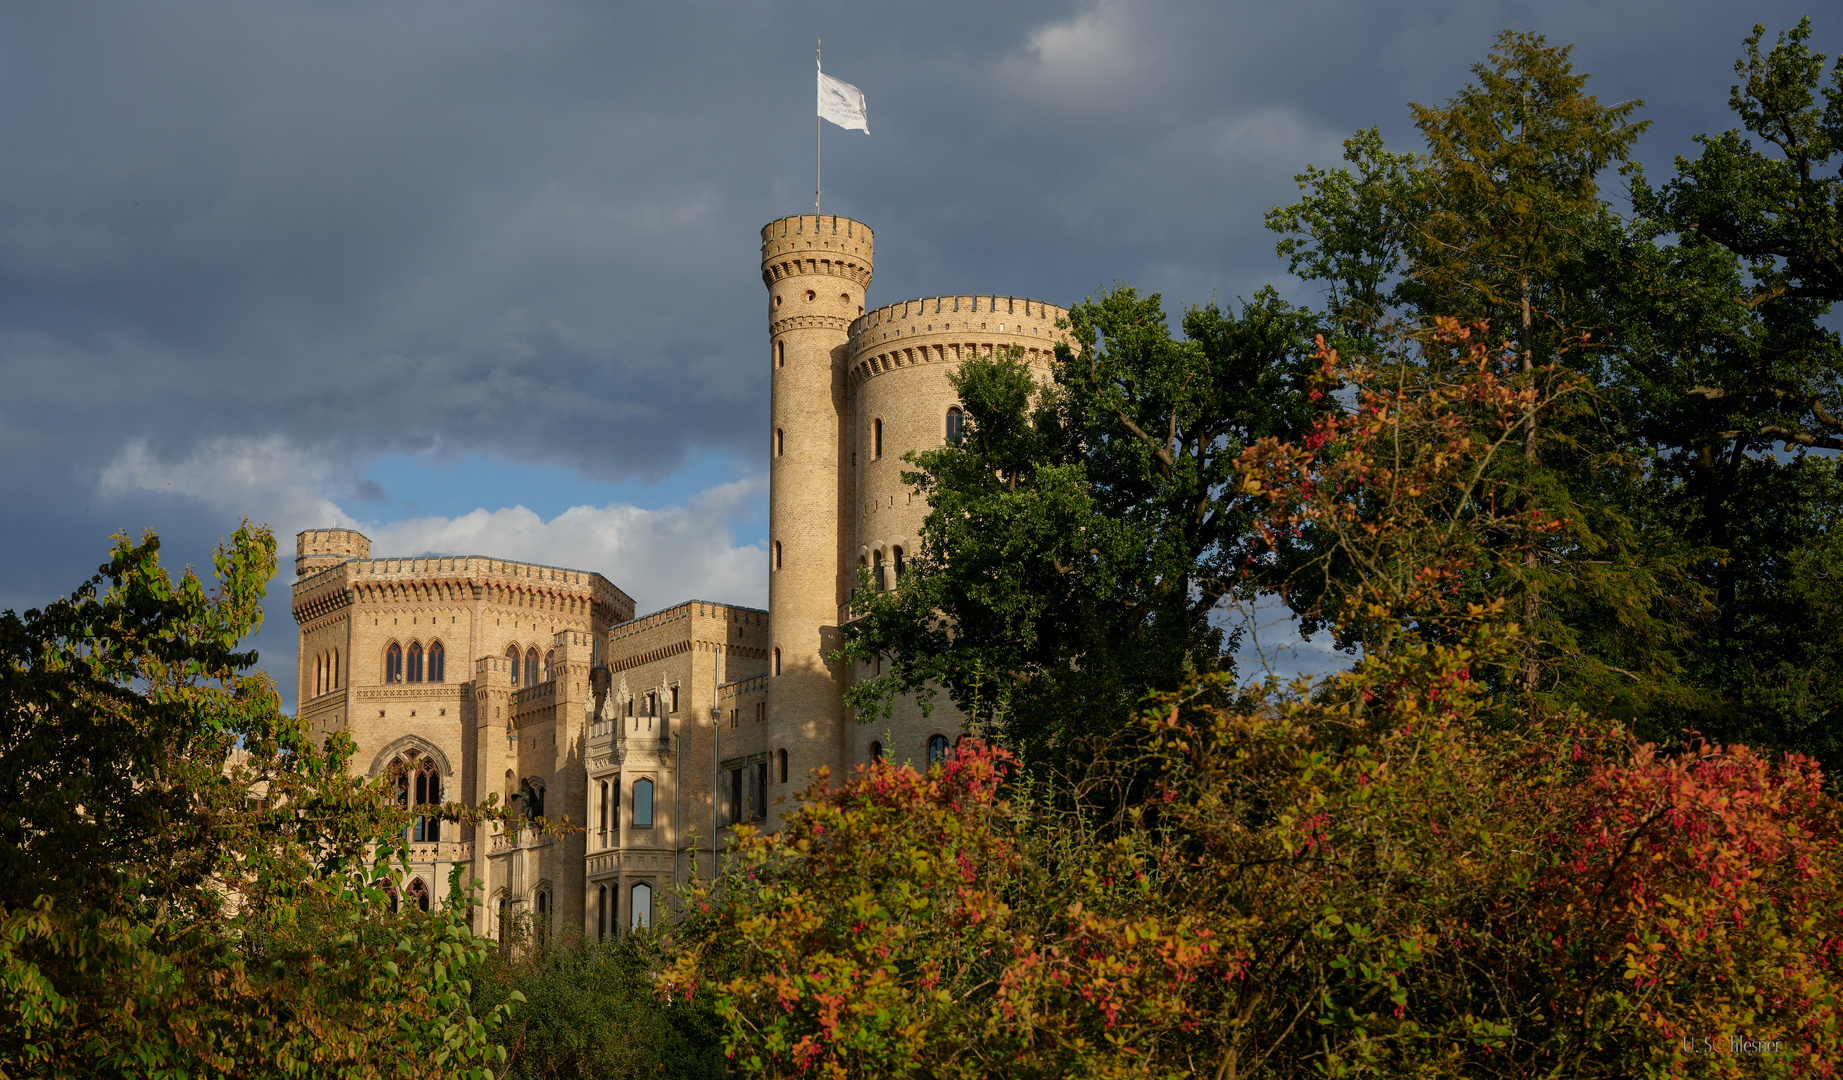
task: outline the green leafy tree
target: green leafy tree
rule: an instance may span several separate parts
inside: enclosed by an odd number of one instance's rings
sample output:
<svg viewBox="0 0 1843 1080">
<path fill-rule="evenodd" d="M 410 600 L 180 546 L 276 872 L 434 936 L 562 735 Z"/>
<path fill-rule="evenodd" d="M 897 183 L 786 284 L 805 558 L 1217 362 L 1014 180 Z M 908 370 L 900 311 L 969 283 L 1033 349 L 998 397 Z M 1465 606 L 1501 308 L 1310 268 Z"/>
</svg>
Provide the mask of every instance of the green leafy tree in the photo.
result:
<svg viewBox="0 0 1843 1080">
<path fill-rule="evenodd" d="M 883 675 L 860 678 L 848 698 L 866 720 L 900 694 L 930 695 L 938 686 L 975 720 L 1003 719 L 1004 737 L 1034 754 L 1087 736 L 1081 725 L 1102 702 L 1129 709 L 1148 689 L 1176 687 L 1190 674 L 1229 666 L 1236 636 L 1213 617 L 1221 600 L 1243 584 L 1251 537 L 1247 501 L 1234 489 L 1233 462 L 1243 447 L 1262 437 L 1297 432 L 1313 413 L 1306 317 L 1265 289 L 1237 312 L 1211 305 L 1186 312 L 1182 338 L 1172 335 L 1159 299 L 1122 286 L 1069 312 L 1074 349 L 1059 347 L 1050 384 L 1016 357 L 968 361 L 951 378 L 965 408 L 966 430 L 957 443 L 911 455 L 904 478 L 929 500 L 930 512 L 896 591 L 862 589 L 843 637 L 843 655 L 859 662 L 888 658 Z"/>
<path fill-rule="evenodd" d="M 475 1013 L 485 1014 L 510 1001 L 523 999 L 499 1034 L 507 1049 L 507 1060 L 498 1075 L 504 1080 L 623 1080 L 642 1077 L 669 1077 L 675 1080 L 717 1080 L 725 1075 L 719 1024 L 706 998 L 693 1002 L 664 1000 L 655 988 L 653 976 L 673 960 L 673 954 L 657 932 L 644 931 L 586 943 L 549 934 L 537 941 L 527 936 L 495 954 L 472 980 Z"/>
<path fill-rule="evenodd" d="M 211 594 L 190 570 L 175 581 L 159 564 L 157 539 L 117 539 L 109 564 L 68 598 L 37 610 L 0 616 L 0 1073 L 7 1076 L 488 1076 L 501 1054 L 493 1035 L 506 1010 L 471 1011 L 467 978 L 486 956 L 468 927 L 469 894 L 457 868 L 447 905 L 432 913 L 391 913 L 390 879 L 407 861 L 407 810 L 397 805 L 390 783 L 349 776 L 350 740 L 341 734 L 316 748 L 239 644 L 260 625 L 263 590 L 275 570 L 275 544 L 268 530 L 244 526 L 215 556 L 219 588 Z M 447 806 L 444 815 L 484 823 L 493 812 Z"/>
<path fill-rule="evenodd" d="M 1843 180 L 1835 160 L 1843 150 L 1843 67 L 1833 66 L 1828 86 L 1822 86 L 1825 55 L 1809 50 L 1810 20 L 1806 17 L 1793 30 L 1780 34 L 1774 47 L 1763 57 L 1759 48 L 1766 28 L 1757 24 L 1734 71 L 1743 81 L 1731 88 L 1730 106 L 1746 128 L 1772 150 L 1757 148 L 1737 130 L 1696 139 L 1703 149 L 1695 160 L 1679 162 L 1677 175 L 1662 193 L 1664 212 L 1672 221 L 1743 257 L 1763 292 L 1823 301 L 1843 300 Z M 1833 436 L 1838 430 L 1834 422 L 1826 425 Z"/>
</svg>

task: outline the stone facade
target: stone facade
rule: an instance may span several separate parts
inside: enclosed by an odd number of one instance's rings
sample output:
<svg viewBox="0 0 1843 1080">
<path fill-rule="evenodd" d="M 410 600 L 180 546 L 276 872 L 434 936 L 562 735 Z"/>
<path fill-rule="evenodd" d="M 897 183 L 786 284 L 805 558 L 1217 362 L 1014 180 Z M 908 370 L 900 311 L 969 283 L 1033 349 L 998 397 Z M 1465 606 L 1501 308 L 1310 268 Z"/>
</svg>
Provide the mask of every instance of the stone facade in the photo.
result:
<svg viewBox="0 0 1843 1080">
<path fill-rule="evenodd" d="M 905 452 L 942 445 L 958 411 L 947 376 L 964 359 L 1018 347 L 1045 378 L 1065 310 L 1036 300 L 980 294 L 931 296 L 865 311 L 875 237 L 861 222 L 804 214 L 763 227 L 761 272 L 769 294 L 770 430 L 769 610 L 693 600 L 636 619 L 632 600 L 600 574 L 476 555 L 372 559 L 369 540 L 353 530 L 313 529 L 298 535 L 293 605 L 300 636 L 298 712 L 318 735 L 344 728 L 359 746 L 353 766 L 375 776 L 403 769 L 405 801 L 514 799 L 581 828 L 562 838 L 418 823 L 405 895 L 440 897 L 453 863 L 484 882 L 482 934 L 498 934 L 514 915 L 540 914 L 596 938 L 656 917 L 686 875 L 710 875 L 733 824 L 775 819 L 776 805 L 822 766 L 838 777 L 879 754 L 923 765 L 931 739 L 957 737 L 962 717 L 940 696 L 928 717 L 911 701 L 877 724 L 855 724 L 840 699 L 857 673 L 827 660 L 864 571 L 875 588 L 896 588 L 927 509 L 899 480 Z"/>
</svg>

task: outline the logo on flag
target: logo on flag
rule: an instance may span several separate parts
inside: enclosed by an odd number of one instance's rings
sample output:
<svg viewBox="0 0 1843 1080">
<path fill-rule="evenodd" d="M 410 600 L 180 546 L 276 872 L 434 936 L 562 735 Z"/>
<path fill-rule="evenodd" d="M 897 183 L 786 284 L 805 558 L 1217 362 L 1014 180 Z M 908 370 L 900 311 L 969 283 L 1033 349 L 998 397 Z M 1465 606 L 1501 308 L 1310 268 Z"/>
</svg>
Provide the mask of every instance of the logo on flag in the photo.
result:
<svg viewBox="0 0 1843 1080">
<path fill-rule="evenodd" d="M 856 86 L 826 75 L 819 69 L 818 76 L 818 97 L 817 116 L 846 129 L 861 130 L 868 134 L 866 101 L 864 95 Z"/>
</svg>

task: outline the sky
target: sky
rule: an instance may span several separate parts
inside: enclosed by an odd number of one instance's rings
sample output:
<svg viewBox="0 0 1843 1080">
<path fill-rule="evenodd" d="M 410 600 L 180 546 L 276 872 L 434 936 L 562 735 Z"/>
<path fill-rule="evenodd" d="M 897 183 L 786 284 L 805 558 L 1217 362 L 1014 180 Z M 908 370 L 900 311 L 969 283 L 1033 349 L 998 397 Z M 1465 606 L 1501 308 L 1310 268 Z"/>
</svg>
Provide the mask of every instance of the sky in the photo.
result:
<svg viewBox="0 0 1843 1080">
<path fill-rule="evenodd" d="M 1122 0 L 882 5 L 822 1 L 632 3 L 172 0 L 162 3 L 6 4 L 0 18 L 0 608 L 32 608 L 77 586 L 105 558 L 111 533 L 156 530 L 168 564 L 208 567 L 212 548 L 246 517 L 276 530 L 283 560 L 256 646 L 292 704 L 295 642 L 288 602 L 294 533 L 310 527 L 358 527 L 382 555 L 489 554 L 603 572 L 648 611 L 691 597 L 766 605 L 767 298 L 759 277 L 759 228 L 812 207 L 815 39 L 824 38 L 825 70 L 866 93 L 870 133 L 826 130 L 824 210 L 867 222 L 878 236 L 870 306 L 945 292 L 994 292 L 1069 304 L 1123 282 L 1164 294 L 1166 308 L 1249 296 L 1266 283 L 1300 304 L 1319 297 L 1287 274 L 1261 221 L 1307 164 L 1337 165 L 1343 138 L 1375 125 L 1394 150 L 1420 150 L 1407 106 L 1451 98 L 1503 29 L 1530 30 L 1567 45 L 1602 102 L 1641 98 L 1652 126 L 1637 154 L 1654 180 L 1702 134 L 1728 130 L 1732 67 L 1754 22 L 1786 29 L 1811 8 L 1772 2 L 1455 2 Z M 1817 19 L 1815 47 L 1843 50 L 1843 19 Z"/>
</svg>

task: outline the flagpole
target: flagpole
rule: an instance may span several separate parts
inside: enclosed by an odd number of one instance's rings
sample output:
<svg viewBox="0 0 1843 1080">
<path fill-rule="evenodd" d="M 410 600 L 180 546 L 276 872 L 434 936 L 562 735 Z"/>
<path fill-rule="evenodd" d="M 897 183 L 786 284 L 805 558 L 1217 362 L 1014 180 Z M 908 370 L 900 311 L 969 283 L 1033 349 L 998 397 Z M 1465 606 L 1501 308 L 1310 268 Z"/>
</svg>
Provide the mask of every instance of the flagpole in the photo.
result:
<svg viewBox="0 0 1843 1080">
<path fill-rule="evenodd" d="M 821 186 L 821 120 L 816 111 L 815 122 L 815 213 L 816 219 L 820 212 Z M 816 69 L 822 70 L 821 55 L 822 39 L 816 39 Z"/>
</svg>

